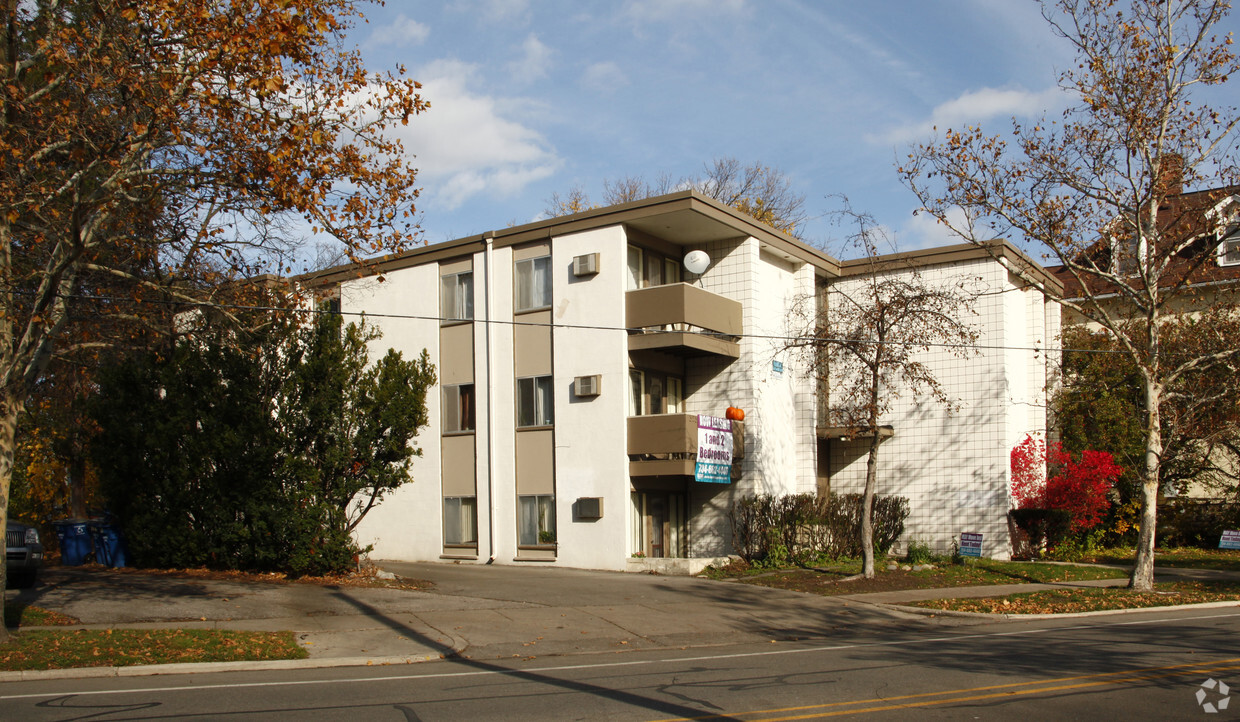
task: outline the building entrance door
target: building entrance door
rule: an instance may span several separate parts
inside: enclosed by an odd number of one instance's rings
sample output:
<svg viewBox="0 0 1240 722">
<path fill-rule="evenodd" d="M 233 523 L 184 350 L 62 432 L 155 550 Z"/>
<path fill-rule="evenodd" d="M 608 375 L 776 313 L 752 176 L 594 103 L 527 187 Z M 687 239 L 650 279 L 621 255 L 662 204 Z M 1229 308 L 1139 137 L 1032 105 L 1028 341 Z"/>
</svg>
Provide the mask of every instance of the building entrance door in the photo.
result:
<svg viewBox="0 0 1240 722">
<path fill-rule="evenodd" d="M 633 552 L 652 558 L 674 557 L 683 558 L 687 553 L 686 499 L 684 494 L 663 492 L 632 492 L 633 520 L 630 545 Z"/>
</svg>

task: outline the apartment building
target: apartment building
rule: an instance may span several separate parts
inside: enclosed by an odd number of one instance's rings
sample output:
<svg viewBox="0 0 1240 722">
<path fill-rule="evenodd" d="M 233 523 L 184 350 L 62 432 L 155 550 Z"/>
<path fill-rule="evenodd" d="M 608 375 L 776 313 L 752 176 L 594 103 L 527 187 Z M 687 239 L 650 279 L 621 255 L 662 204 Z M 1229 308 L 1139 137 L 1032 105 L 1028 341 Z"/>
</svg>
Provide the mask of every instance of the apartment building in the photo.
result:
<svg viewBox="0 0 1240 722">
<path fill-rule="evenodd" d="M 342 311 L 362 314 L 384 334 L 377 343 L 415 356 L 425 347 L 439 370 L 439 388 L 429 401 L 432 423 L 417 439 L 423 455 L 414 462 L 412 479 L 365 518 L 358 535 L 377 558 L 566 566 L 690 573 L 731 552 L 729 504 L 741 495 L 851 491 L 857 476 L 852 442 L 819 424 L 824 388 L 784 347 L 789 308 L 821 302 L 823 284 L 846 282 L 855 269 L 696 192 L 685 191 L 422 247 L 360 269 L 343 266 L 314 279 L 337 286 Z M 914 515 L 908 538 L 924 539 L 944 548 L 963 525 L 995 535 L 994 556 L 1006 555 L 1007 452 L 1025 433 L 1045 429 L 1045 407 L 1038 407 L 1039 357 L 995 351 L 984 362 L 941 359 L 970 413 L 948 418 L 916 409 L 900 411 L 884 449 L 883 492 L 909 495 Z M 896 262 L 987 276 L 995 287 L 982 316 L 988 343 L 1044 343 L 1048 327 L 1040 268 L 1005 245 L 997 255 L 973 248 L 898 258 Z M 728 408 L 744 410 L 744 421 L 726 418 Z"/>
</svg>

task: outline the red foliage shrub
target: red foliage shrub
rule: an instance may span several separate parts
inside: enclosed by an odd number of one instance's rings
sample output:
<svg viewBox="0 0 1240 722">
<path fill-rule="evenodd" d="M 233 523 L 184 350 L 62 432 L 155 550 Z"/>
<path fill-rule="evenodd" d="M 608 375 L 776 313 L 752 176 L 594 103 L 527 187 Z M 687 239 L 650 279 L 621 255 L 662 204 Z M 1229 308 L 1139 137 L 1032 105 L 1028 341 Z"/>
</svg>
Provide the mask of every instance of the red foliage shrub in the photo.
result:
<svg viewBox="0 0 1240 722">
<path fill-rule="evenodd" d="M 1110 505 L 1109 492 L 1123 471 L 1108 452 L 1085 450 L 1077 460 L 1057 442 L 1047 445 L 1028 436 L 1011 451 L 1012 495 L 1017 508 L 1038 508 L 1061 509 L 1069 512 L 1072 518 L 1071 531 L 1076 532 L 1093 528 L 1101 521 Z"/>
</svg>

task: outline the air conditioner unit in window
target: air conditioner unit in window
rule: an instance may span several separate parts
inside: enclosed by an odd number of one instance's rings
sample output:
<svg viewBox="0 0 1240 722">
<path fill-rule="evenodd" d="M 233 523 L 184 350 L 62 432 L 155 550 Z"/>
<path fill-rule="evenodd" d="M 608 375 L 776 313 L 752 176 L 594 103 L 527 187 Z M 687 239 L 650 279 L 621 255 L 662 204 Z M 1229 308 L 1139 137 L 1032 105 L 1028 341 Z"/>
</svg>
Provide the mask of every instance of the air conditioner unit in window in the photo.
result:
<svg viewBox="0 0 1240 722">
<path fill-rule="evenodd" d="M 586 255 L 575 256 L 573 260 L 573 275 L 579 277 L 597 274 L 599 271 L 599 253 L 584 254 Z"/>
<path fill-rule="evenodd" d="M 588 376 L 579 376 L 574 378 L 574 394 L 579 397 L 589 397 L 601 395 L 601 375 L 590 375 Z"/>
</svg>

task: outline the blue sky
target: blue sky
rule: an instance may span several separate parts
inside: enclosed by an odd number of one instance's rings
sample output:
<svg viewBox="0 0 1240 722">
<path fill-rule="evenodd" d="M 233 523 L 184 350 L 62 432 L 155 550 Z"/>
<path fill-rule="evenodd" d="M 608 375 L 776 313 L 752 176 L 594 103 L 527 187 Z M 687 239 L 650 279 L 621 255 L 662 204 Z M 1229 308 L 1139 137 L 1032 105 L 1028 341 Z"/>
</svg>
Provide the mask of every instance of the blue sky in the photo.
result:
<svg viewBox="0 0 1240 722">
<path fill-rule="evenodd" d="M 542 0 L 390 0 L 385 7 L 363 7 L 369 21 L 350 33 L 372 70 L 404 64 L 433 107 L 401 131 L 407 150 L 415 154 L 423 194 L 418 205 L 426 240 L 431 243 L 538 219 L 552 194 L 579 186 L 598 200 L 604 180 L 633 175 L 682 177 L 698 173 L 706 161 L 724 156 L 771 165 L 787 174 L 813 218 L 803 230 L 807 239 L 838 252 L 842 230 L 829 221 L 835 194 L 847 194 L 854 208 L 872 213 L 903 250 L 954 242 L 928 219 L 912 216 L 917 202 L 896 176 L 895 166 L 912 142 L 930 138 L 930 129 L 980 123 L 993 133 L 1005 130 L 1012 115 L 1026 118 L 1060 110 L 1066 102 L 1056 88 L 1057 72 L 1073 63 L 1069 47 L 1049 32 L 1036 3 L 1019 0 L 887 0 L 864 2 L 793 0 L 620 0 L 609 2 Z"/>
</svg>

